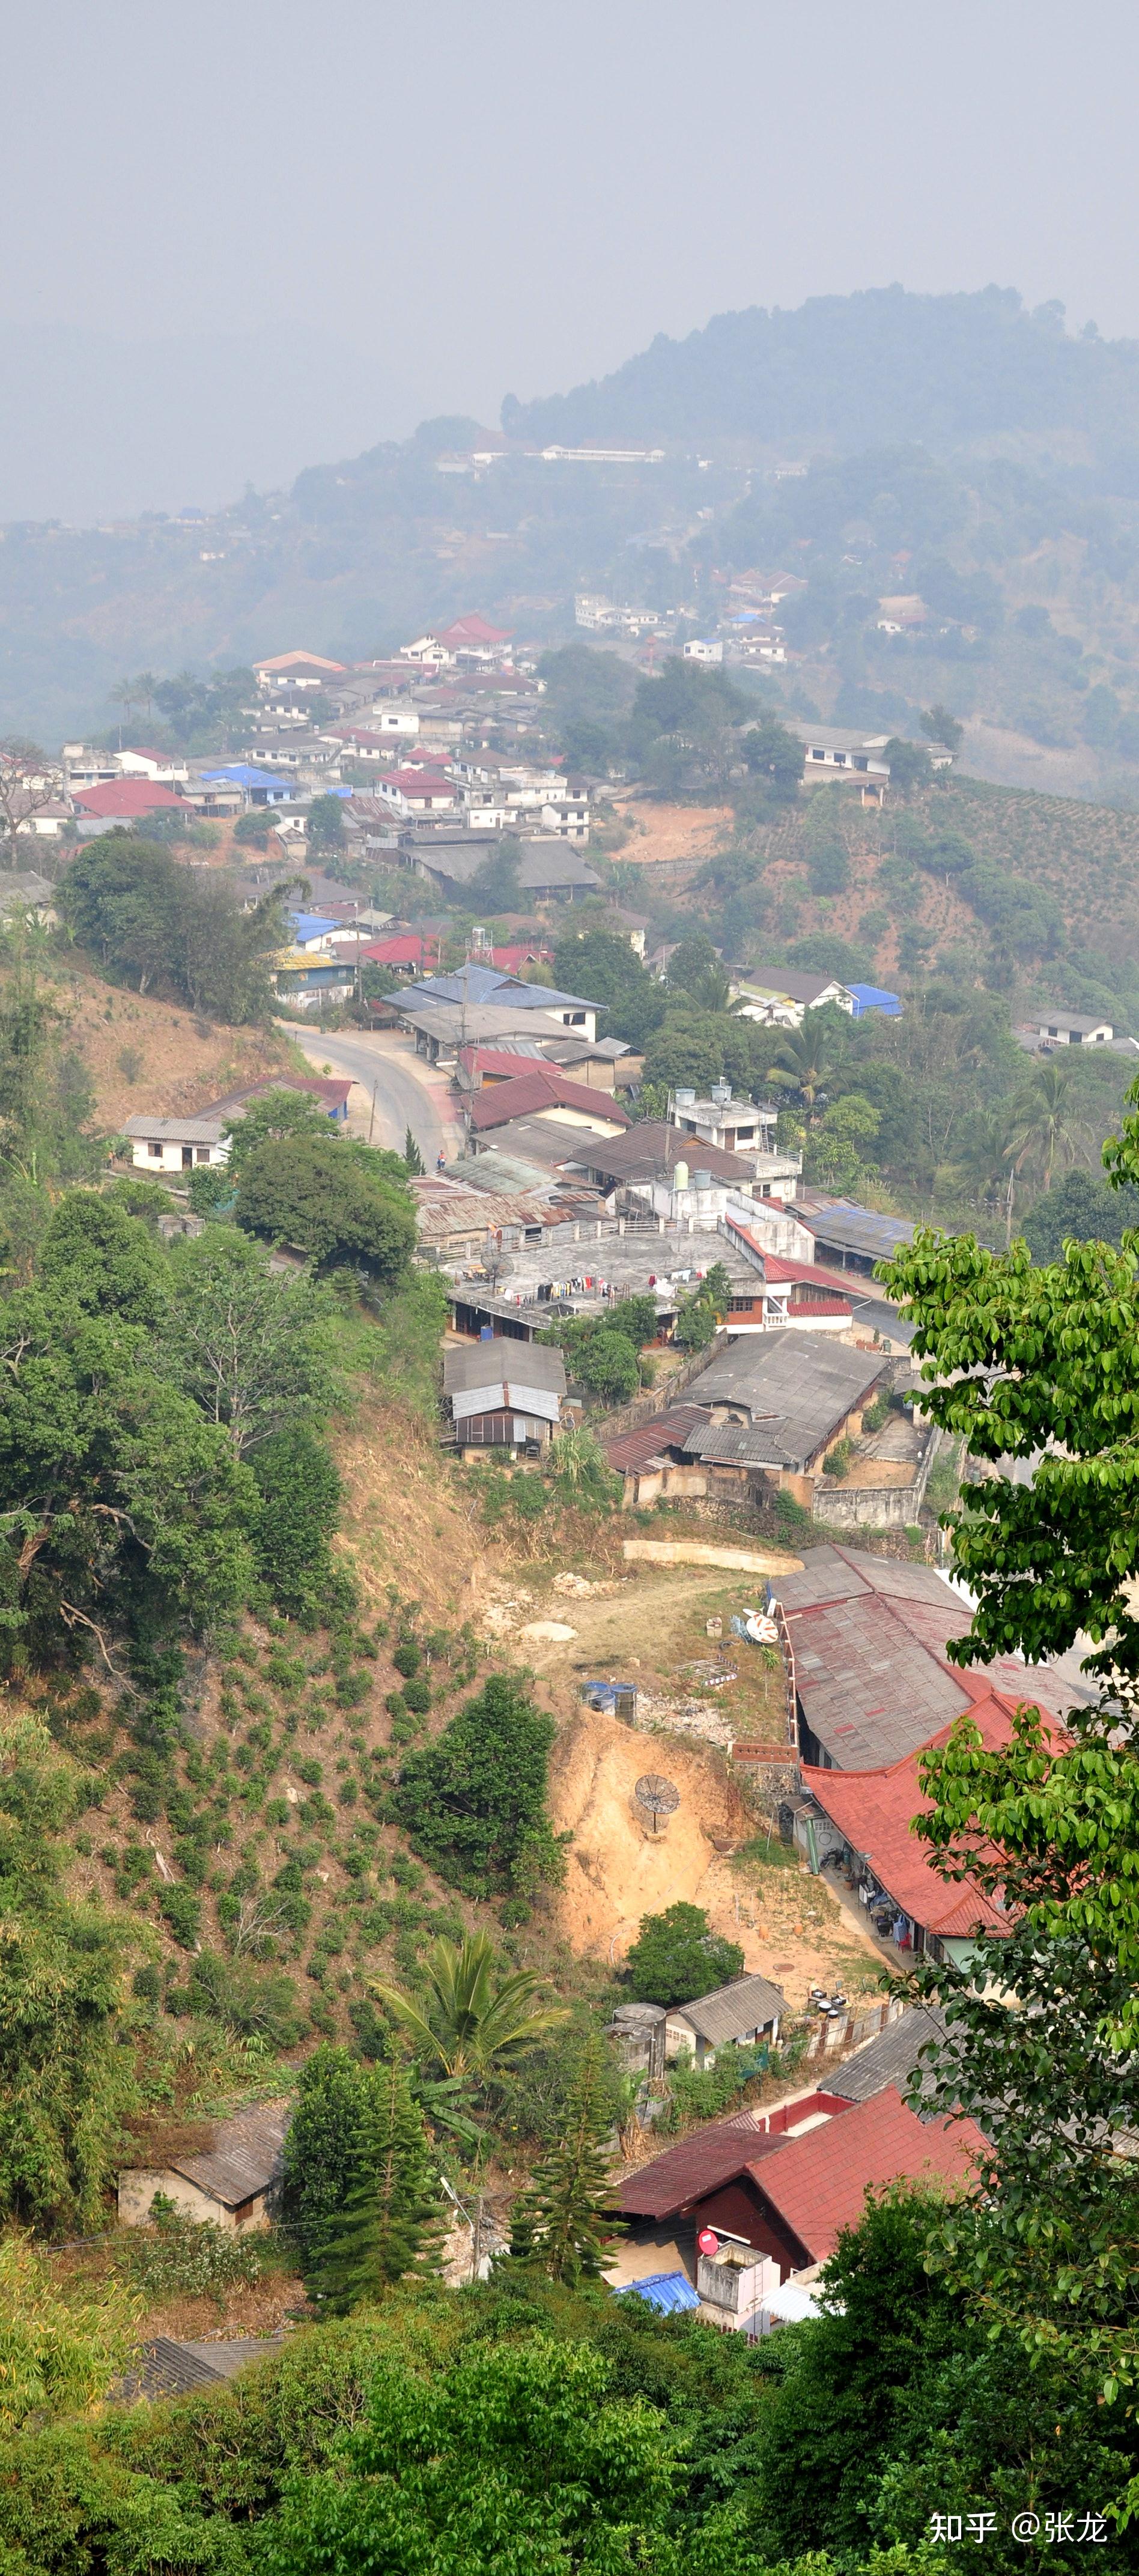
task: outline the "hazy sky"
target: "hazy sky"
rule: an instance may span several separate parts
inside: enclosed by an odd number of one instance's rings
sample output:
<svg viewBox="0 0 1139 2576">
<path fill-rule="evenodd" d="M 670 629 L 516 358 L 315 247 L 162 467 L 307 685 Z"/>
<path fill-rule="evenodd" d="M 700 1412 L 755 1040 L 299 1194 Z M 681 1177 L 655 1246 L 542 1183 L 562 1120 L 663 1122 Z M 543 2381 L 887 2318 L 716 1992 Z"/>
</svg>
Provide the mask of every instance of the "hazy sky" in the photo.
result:
<svg viewBox="0 0 1139 2576">
<path fill-rule="evenodd" d="M 810 0 L 794 9 L 753 0 L 354 0 L 110 0 L 45 0 L 7 22 L 0 312 L 19 332 L 0 333 L 0 396 L 17 421 L 0 453 L 0 516 L 207 501 L 395 434 L 444 409 L 495 420 L 502 395 L 558 390 L 616 365 L 659 331 L 683 335 L 723 309 L 892 282 L 926 290 L 1015 284 L 1031 303 L 1059 296 L 1074 323 L 1139 336 L 1137 93 L 1139 17 L 1132 0 L 954 0 Z M 69 353 L 75 403 L 69 439 L 46 438 L 43 411 L 58 413 L 58 353 Z M 252 339 L 249 363 L 232 371 L 214 341 Z M 153 375 L 132 431 L 128 391 L 137 371 Z"/>
</svg>

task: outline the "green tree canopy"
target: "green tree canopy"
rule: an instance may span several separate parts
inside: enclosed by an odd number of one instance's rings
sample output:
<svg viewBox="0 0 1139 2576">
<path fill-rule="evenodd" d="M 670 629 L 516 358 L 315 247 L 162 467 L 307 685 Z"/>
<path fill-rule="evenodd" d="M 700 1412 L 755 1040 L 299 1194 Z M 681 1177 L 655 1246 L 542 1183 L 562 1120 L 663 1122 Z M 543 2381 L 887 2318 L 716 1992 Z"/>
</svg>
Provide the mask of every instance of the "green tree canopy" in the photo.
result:
<svg viewBox="0 0 1139 2576">
<path fill-rule="evenodd" d="M 248 1099 L 241 1110 L 225 1122 L 224 1132 L 229 1141 L 228 1170 L 239 1176 L 244 1165 L 264 1142 L 284 1138 L 334 1135 L 322 1101 L 314 1092 L 282 1085 Z"/>
<path fill-rule="evenodd" d="M 77 941 L 100 959 L 108 973 L 130 979 L 144 993 L 152 984 L 177 996 L 193 1008 L 234 1025 L 268 1018 L 272 1002 L 270 967 L 274 953 L 287 942 L 283 886 L 269 891 L 250 912 L 242 912 L 230 880 L 216 871 L 188 869 L 157 843 L 132 834 L 115 833 L 87 843 L 72 862 L 58 892 L 61 912 Z"/>
<path fill-rule="evenodd" d="M 676 2007 L 710 1992 L 742 1972 L 745 1958 L 741 1947 L 712 1933 L 705 1909 L 679 1900 L 657 1915 L 647 1915 L 641 1919 L 637 1940 L 627 1954 L 626 1968 L 636 2000 Z"/>
<path fill-rule="evenodd" d="M 626 938 L 596 926 L 579 930 L 567 927 L 558 934 L 554 955 L 554 973 L 558 988 L 582 994 L 607 1007 L 606 1032 L 639 1049 L 665 1016 L 667 993 L 638 958 Z"/>
<path fill-rule="evenodd" d="M 215 1224 L 172 1248 L 169 1267 L 173 1298 L 169 1329 L 182 1386 L 208 1420 L 226 1427 L 237 1456 L 246 1456 L 285 1424 L 328 1412 L 333 1384 L 319 1344 L 319 1304 L 309 1281 L 271 1273 L 263 1247 L 233 1226 Z"/>
<path fill-rule="evenodd" d="M 415 1211 L 406 1190 L 391 1180 L 378 1156 L 366 1162 L 342 1140 L 318 1133 L 264 1140 L 248 1157 L 240 1172 L 235 1222 L 250 1232 L 298 1248 L 324 1269 L 356 1262 L 366 1267 L 382 1285 L 392 1286 L 404 1276 L 416 1236 Z"/>
<path fill-rule="evenodd" d="M 416 1850 L 449 1883 L 476 1897 L 490 1892 L 528 1896 L 542 1883 L 557 1883 L 564 1867 L 564 1858 L 552 1834 L 546 1809 L 548 1759 L 555 1732 L 553 1721 L 537 1709 L 524 1690 L 506 1675 L 491 1675 L 480 1693 L 461 1708 L 432 1743 L 407 1755 L 394 1795 L 395 1809 Z"/>
</svg>

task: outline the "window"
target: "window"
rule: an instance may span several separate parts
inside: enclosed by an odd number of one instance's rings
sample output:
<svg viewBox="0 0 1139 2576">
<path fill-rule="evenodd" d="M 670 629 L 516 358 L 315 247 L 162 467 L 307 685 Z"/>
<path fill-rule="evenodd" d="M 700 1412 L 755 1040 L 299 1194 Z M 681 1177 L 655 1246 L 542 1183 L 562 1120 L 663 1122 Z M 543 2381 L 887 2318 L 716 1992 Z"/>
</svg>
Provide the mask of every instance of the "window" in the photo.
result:
<svg viewBox="0 0 1139 2576">
<path fill-rule="evenodd" d="M 160 1142 L 151 1140 L 148 1144 L 147 1150 L 150 1158 L 157 1159 L 161 1159 L 162 1153 L 162 1146 Z"/>
</svg>

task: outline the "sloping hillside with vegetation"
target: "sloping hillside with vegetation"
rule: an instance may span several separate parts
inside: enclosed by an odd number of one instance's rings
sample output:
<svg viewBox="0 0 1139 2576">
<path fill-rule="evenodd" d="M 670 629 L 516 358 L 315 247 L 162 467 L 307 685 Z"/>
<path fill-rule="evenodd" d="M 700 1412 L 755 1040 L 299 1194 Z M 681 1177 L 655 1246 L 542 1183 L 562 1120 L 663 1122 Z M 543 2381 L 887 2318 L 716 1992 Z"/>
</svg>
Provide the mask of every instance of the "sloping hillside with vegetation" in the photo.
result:
<svg viewBox="0 0 1139 2576">
<path fill-rule="evenodd" d="M 505 440 L 488 469 L 438 472 L 488 443 L 477 422 L 449 417 L 423 424 L 411 439 L 306 470 L 288 493 L 246 496 L 210 521 L 188 525 L 154 516 L 109 528 L 9 527 L 0 546 L 0 723 L 51 739 L 105 722 L 123 668 L 216 677 L 291 638 L 348 662 L 384 651 L 474 603 L 524 641 L 554 641 L 572 631 L 574 592 L 587 589 L 678 613 L 688 634 L 776 574 L 793 577 L 780 612 L 794 660 L 766 686 L 772 703 L 878 729 L 917 732 L 922 709 L 942 704 L 967 725 L 969 765 L 1001 780 L 1133 802 L 1139 783 L 1139 693 L 1133 629 L 1139 562 L 1139 373 L 1133 344 L 1067 334 L 1058 306 L 1027 313 L 1011 292 L 922 298 L 896 289 L 807 303 L 798 313 L 723 315 L 679 345 L 660 341 L 608 381 L 542 405 L 504 405 Z M 545 460 L 541 447 L 580 437 L 662 449 L 660 463 L 614 468 Z"/>
</svg>

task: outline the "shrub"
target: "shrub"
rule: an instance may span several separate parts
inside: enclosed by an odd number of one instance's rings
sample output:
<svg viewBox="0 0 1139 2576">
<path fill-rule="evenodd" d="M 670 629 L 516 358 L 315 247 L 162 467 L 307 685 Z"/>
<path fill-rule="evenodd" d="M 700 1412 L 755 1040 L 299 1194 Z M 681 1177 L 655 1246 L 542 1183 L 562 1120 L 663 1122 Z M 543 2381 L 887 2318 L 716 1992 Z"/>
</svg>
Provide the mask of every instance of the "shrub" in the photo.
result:
<svg viewBox="0 0 1139 2576">
<path fill-rule="evenodd" d="M 198 2223 L 185 2216 L 161 2193 L 156 2193 L 151 2205 L 152 2230 L 133 2234 L 125 2257 L 129 2278 L 149 2297 L 210 2295 L 222 2309 L 226 2292 L 235 2287 L 254 2285 L 262 2275 L 263 2258 L 254 2239 L 209 2222 Z"/>
<path fill-rule="evenodd" d="M 636 1942 L 629 1951 L 626 1964 L 633 1995 L 638 2000 L 676 2007 L 710 1992 L 741 1972 L 745 1962 L 742 1948 L 713 1934 L 704 1909 L 679 1901 L 660 1914 L 642 1917 Z"/>
<path fill-rule="evenodd" d="M 393 1796 L 397 1814 L 420 1855 L 449 1883 L 476 1897 L 494 1892 L 528 1896 L 539 1883 L 558 1883 L 564 1870 L 564 1858 L 552 1834 L 546 1810 L 548 1759 L 555 1732 L 554 1724 L 508 1676 L 496 1675 L 453 1717 L 435 1742 L 408 1757 Z"/>
<path fill-rule="evenodd" d="M 349 1580 L 346 1569 L 334 1565 L 330 1545 L 337 1520 L 341 1490 L 340 1479 L 327 1444 L 307 1425 L 296 1424 L 278 1430 L 254 1452 L 250 1462 L 260 1492 L 260 1506 L 252 1537 L 259 1570 L 280 1608 L 309 1628 L 328 1612 Z"/>
</svg>

